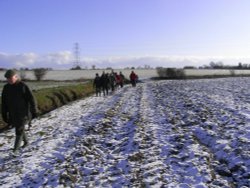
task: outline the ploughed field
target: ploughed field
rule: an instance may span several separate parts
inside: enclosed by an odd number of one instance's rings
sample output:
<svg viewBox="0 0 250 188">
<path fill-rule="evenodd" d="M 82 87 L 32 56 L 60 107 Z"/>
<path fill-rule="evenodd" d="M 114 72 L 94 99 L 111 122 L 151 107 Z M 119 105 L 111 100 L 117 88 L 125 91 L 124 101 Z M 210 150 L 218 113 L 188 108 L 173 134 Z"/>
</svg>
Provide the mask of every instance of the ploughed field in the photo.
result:
<svg viewBox="0 0 250 188">
<path fill-rule="evenodd" d="M 33 126 L 28 133 L 30 145 L 22 150 L 17 157 L 12 157 L 10 149 L 14 141 L 14 130 L 2 133 L 0 139 L 1 163 L 0 176 L 0 185 L 8 187 L 43 187 L 61 187 L 65 186 L 80 187 L 201 187 L 250 187 L 250 78 L 225 78 L 223 79 L 179 80 L 157 81 L 149 81 L 139 84 L 134 88 L 129 86 L 116 90 L 112 95 L 97 97 L 93 96 L 60 108 L 32 122 Z"/>
</svg>

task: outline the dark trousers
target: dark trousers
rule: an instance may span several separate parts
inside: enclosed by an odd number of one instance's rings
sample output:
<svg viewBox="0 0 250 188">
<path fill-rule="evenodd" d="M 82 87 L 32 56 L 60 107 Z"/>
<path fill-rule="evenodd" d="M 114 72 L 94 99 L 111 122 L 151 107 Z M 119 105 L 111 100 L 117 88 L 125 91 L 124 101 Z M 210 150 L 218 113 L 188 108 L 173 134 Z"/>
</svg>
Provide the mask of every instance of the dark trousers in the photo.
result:
<svg viewBox="0 0 250 188">
<path fill-rule="evenodd" d="M 131 80 L 131 83 L 134 88 L 136 85 L 136 80 Z"/>
<path fill-rule="evenodd" d="M 107 95 L 108 95 L 108 89 L 109 89 L 107 85 L 103 86 L 102 90 L 103 88 L 103 92 L 104 96 Z"/>
<path fill-rule="evenodd" d="M 20 148 L 22 140 L 23 142 L 24 140 L 24 145 L 27 145 L 28 143 L 27 134 L 26 136 L 25 129 L 25 125 L 27 122 L 28 121 L 24 118 L 18 120 L 16 120 L 13 122 L 15 129 L 16 137 L 14 147 L 14 151 L 18 150 Z"/>
<path fill-rule="evenodd" d="M 101 96 L 101 88 L 100 87 L 96 87 L 96 96 Z"/>
</svg>

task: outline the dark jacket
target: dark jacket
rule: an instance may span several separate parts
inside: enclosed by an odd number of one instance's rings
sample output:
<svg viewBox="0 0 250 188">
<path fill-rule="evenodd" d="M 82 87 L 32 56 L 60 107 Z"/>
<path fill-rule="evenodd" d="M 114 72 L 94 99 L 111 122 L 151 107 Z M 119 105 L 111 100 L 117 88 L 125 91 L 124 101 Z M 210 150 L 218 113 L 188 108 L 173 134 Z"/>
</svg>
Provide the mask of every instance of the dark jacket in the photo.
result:
<svg viewBox="0 0 250 188">
<path fill-rule="evenodd" d="M 108 74 L 102 74 L 101 79 L 101 84 L 103 88 L 108 88 L 109 86 L 109 78 Z"/>
<path fill-rule="evenodd" d="M 6 84 L 3 89 L 2 94 L 2 114 L 3 120 L 7 123 L 12 124 L 10 123 L 15 122 L 27 117 L 27 118 L 31 116 L 35 117 L 37 113 L 37 108 L 34 97 L 33 97 L 32 93 L 29 88 L 25 83 L 21 81 L 18 81 L 14 84 Z"/>
<path fill-rule="evenodd" d="M 93 85 L 94 87 L 99 88 L 101 87 L 101 77 L 97 76 L 96 76 L 94 80 Z"/>
</svg>

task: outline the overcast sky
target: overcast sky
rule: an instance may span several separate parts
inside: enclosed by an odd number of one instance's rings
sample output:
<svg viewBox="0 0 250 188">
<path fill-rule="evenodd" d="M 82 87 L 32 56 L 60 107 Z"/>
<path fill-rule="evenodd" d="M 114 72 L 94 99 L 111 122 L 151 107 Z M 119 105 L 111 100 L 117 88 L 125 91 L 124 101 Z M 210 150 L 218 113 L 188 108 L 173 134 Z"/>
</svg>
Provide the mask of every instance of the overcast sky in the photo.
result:
<svg viewBox="0 0 250 188">
<path fill-rule="evenodd" d="M 212 61 L 222 61 L 226 64 L 250 63 L 250 0 L 245 0 L 0 0 L 0 67 L 8 68 L 13 67 L 19 68 L 24 67 L 49 67 L 60 69 L 72 67 L 75 58 L 74 51 L 75 42 L 79 44 L 79 54 L 82 67 L 94 65 L 101 67 L 114 66 L 112 67 L 142 66 L 146 64 L 151 66 L 178 67 L 189 65 L 201 66 Z"/>
</svg>

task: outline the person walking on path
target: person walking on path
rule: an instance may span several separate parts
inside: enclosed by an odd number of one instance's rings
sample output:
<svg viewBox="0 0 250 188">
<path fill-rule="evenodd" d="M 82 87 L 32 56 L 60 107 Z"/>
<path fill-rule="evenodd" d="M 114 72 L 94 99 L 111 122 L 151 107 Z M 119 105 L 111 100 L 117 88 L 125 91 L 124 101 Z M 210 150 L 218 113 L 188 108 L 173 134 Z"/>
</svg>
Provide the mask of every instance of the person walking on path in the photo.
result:
<svg viewBox="0 0 250 188">
<path fill-rule="evenodd" d="M 111 91 L 114 92 L 116 84 L 115 72 L 114 74 L 113 70 L 109 76 L 110 83 Z"/>
<path fill-rule="evenodd" d="M 119 75 L 121 80 L 120 83 L 120 87 L 123 88 L 125 79 L 125 77 L 121 71 L 120 70 L 120 74 Z"/>
<path fill-rule="evenodd" d="M 23 147 L 27 146 L 28 142 L 27 136 L 25 132 L 25 126 L 31 118 L 36 118 L 38 113 L 36 104 L 35 99 L 31 91 L 27 85 L 22 81 L 19 78 L 16 71 L 11 69 L 6 71 L 5 76 L 8 83 L 4 85 L 2 93 L 2 117 L 4 122 L 9 126 L 15 127 L 15 132 L 16 136 L 13 150 L 15 154 L 20 148 L 22 140 L 24 143 Z"/>
<path fill-rule="evenodd" d="M 96 76 L 93 83 L 93 87 L 95 87 L 96 92 L 96 96 L 101 96 L 101 86 L 102 88 L 101 78 L 97 72 L 96 75 Z"/>
<path fill-rule="evenodd" d="M 118 88 L 120 86 L 121 82 L 121 78 L 119 74 L 115 73 L 116 87 Z"/>
<path fill-rule="evenodd" d="M 110 84 L 109 79 L 109 74 L 104 72 L 103 73 L 101 76 L 101 80 L 103 93 L 104 97 L 106 95 L 108 95 L 109 87 L 109 82 Z"/>
<path fill-rule="evenodd" d="M 134 72 L 133 70 L 130 75 L 130 80 L 133 87 L 137 86 L 136 85 L 137 79 L 138 81 L 138 77 Z"/>
</svg>

